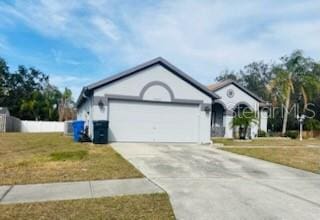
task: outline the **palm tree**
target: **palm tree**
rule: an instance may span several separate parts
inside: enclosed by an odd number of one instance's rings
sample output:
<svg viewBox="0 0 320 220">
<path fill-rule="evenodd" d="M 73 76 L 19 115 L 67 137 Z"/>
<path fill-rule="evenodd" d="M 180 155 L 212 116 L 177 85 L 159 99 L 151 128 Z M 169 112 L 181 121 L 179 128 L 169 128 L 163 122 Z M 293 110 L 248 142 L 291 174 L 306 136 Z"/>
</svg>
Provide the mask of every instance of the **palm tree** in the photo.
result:
<svg viewBox="0 0 320 220">
<path fill-rule="evenodd" d="M 250 110 L 247 109 L 240 112 L 235 116 L 234 115 L 232 122 L 231 120 L 231 125 L 234 129 L 234 127 L 239 127 L 240 129 L 240 139 L 245 139 L 248 129 L 252 124 L 257 124 L 258 122 L 257 116 L 256 113 Z"/>
<path fill-rule="evenodd" d="M 273 104 L 278 103 L 285 103 L 282 130 L 282 134 L 285 135 L 287 126 L 289 111 L 294 93 L 302 94 L 303 100 L 303 110 L 306 110 L 308 104 L 308 100 L 314 97 L 319 93 L 320 89 L 320 77 L 313 73 L 313 70 L 315 63 L 312 59 L 304 57 L 302 51 L 298 50 L 292 53 L 289 57 L 281 57 L 282 64 L 273 67 L 275 77 L 271 80 L 267 86 L 267 90 L 268 90 L 273 100 Z"/>
<path fill-rule="evenodd" d="M 59 108 L 59 121 L 61 121 L 73 119 L 75 114 L 74 114 L 72 96 L 72 92 L 70 89 L 66 88 L 65 89 L 62 95 L 59 105 L 58 110 Z"/>
<path fill-rule="evenodd" d="M 292 94 L 293 92 L 294 94 L 294 87 L 292 77 L 292 73 L 279 68 L 275 70 L 276 74 L 275 78 L 271 80 L 267 86 L 267 90 L 272 94 L 272 102 L 273 104 L 285 102 L 285 106 L 283 119 L 282 134 L 284 135 L 286 132 L 287 123 L 290 106 L 290 102 Z"/>
<path fill-rule="evenodd" d="M 318 96 L 319 95 L 320 87 L 320 80 L 319 76 L 316 75 L 311 72 L 308 72 L 304 74 L 299 74 L 296 80 L 295 81 L 296 86 L 299 90 L 303 98 L 303 111 L 305 111 L 310 100 Z"/>
</svg>

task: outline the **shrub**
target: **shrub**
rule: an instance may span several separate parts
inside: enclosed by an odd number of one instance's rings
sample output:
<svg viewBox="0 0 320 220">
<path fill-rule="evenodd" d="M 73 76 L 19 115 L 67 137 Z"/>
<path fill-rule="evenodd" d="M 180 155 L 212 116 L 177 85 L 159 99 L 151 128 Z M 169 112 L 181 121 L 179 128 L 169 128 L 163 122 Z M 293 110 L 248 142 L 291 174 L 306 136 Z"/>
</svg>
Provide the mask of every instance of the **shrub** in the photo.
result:
<svg viewBox="0 0 320 220">
<path fill-rule="evenodd" d="M 267 132 L 266 132 L 262 130 L 258 130 L 258 137 L 266 137 L 267 136 Z"/>
<path fill-rule="evenodd" d="M 75 160 L 80 160 L 84 158 L 84 157 L 88 155 L 88 151 L 84 150 L 79 150 L 77 151 L 69 151 L 55 152 L 50 154 L 51 160 L 58 161 Z"/>
<path fill-rule="evenodd" d="M 285 136 L 288 137 L 290 137 L 292 139 L 296 139 L 297 138 L 299 133 L 297 132 L 299 131 L 287 131 Z"/>
<path fill-rule="evenodd" d="M 250 110 L 245 110 L 241 112 L 238 115 L 234 116 L 231 122 L 232 127 L 239 127 L 239 133 L 240 139 L 246 139 L 248 128 L 251 124 L 257 124 L 258 122 L 256 113 Z"/>
<path fill-rule="evenodd" d="M 320 121 L 312 118 L 313 119 L 307 119 L 304 124 L 305 126 L 303 127 L 307 130 L 320 130 Z"/>
</svg>

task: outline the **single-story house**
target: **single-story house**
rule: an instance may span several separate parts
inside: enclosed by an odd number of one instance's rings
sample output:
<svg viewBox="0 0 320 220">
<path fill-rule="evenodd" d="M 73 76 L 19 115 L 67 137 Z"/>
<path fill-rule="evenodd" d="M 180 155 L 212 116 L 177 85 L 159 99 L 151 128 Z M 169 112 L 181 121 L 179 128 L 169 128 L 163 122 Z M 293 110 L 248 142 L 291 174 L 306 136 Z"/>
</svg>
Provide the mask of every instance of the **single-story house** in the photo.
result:
<svg viewBox="0 0 320 220">
<path fill-rule="evenodd" d="M 76 104 L 77 108 L 77 119 L 87 121 L 89 137 L 93 137 L 93 120 L 106 120 L 110 122 L 108 131 L 109 141 L 130 142 L 185 142 L 210 143 L 212 133 L 217 136 L 215 129 L 226 128 L 218 134 L 227 137 L 232 137 L 232 132 L 230 131 L 231 111 L 233 107 L 239 104 L 244 104 L 253 109 L 259 110 L 263 101 L 247 90 L 234 82 L 227 82 L 207 87 L 198 82 L 164 59 L 160 57 L 147 62 L 87 86 L 83 88 Z M 259 122 L 260 129 L 266 130 L 266 122 Z M 253 127 L 251 131 L 254 137 L 258 128 Z M 228 105 L 233 101 L 235 105 Z M 229 94 L 232 90 L 233 95 Z"/>
</svg>

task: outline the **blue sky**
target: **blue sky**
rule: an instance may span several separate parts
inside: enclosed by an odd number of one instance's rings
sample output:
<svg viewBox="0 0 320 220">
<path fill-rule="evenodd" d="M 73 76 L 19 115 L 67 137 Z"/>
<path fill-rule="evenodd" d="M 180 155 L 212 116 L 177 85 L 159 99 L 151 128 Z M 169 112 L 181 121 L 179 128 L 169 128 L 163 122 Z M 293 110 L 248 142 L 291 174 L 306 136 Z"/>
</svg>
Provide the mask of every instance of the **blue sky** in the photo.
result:
<svg viewBox="0 0 320 220">
<path fill-rule="evenodd" d="M 238 70 L 248 63 L 261 60 L 270 61 L 276 60 L 281 56 L 289 53 L 296 49 L 302 49 L 308 56 L 320 61 L 320 0 L 303 1 L 289 0 L 278 1 L 274 0 L 258 1 L 244 0 L 240 1 L 186 0 L 143 1 L 129 0 L 125 1 L 117 0 L 0 0 L 0 56 L 6 59 L 11 69 L 15 70 L 19 64 L 35 67 L 50 75 L 51 82 L 61 88 L 67 86 L 73 90 L 75 99 L 83 86 L 158 56 L 162 56 L 204 84 L 211 83 L 218 74 L 226 68 Z"/>
</svg>

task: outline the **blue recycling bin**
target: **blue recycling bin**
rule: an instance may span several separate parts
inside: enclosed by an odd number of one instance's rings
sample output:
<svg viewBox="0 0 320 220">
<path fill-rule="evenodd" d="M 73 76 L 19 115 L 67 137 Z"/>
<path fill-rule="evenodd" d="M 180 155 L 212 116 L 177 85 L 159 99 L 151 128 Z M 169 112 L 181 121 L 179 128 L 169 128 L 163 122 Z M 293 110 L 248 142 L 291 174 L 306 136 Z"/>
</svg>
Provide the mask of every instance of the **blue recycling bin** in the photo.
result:
<svg viewBox="0 0 320 220">
<path fill-rule="evenodd" d="M 82 131 L 83 133 L 84 129 L 84 124 L 85 122 L 80 120 L 76 120 L 75 122 L 74 120 L 72 124 L 73 128 L 73 138 L 75 142 L 79 142 L 81 134 Z"/>
</svg>

